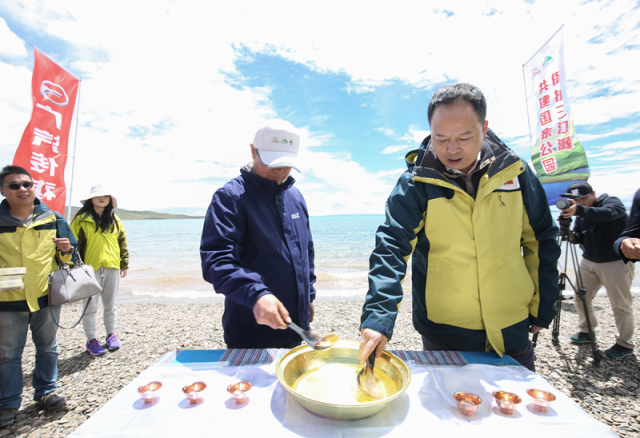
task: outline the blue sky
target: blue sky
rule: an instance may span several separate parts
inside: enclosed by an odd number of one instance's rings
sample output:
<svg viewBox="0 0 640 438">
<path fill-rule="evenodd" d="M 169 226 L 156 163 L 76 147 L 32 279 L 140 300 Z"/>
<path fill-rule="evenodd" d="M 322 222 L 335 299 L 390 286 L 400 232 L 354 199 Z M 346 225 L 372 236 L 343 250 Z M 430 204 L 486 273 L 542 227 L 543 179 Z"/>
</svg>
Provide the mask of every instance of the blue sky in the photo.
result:
<svg viewBox="0 0 640 438">
<path fill-rule="evenodd" d="M 239 173 L 239 168 L 250 160 L 249 144 L 262 120 L 278 117 L 288 120 L 302 131 L 301 173 L 292 171 L 313 215 L 382 213 L 387 196 L 404 167 L 403 154 L 417 147 L 428 133 L 427 106 L 433 91 L 442 84 L 463 81 L 478 85 L 487 96 L 489 126 L 523 158 L 530 161 L 530 145 L 521 65 L 563 24 L 568 91 L 578 136 L 587 150 L 595 190 L 620 197 L 627 205 L 640 182 L 640 77 L 634 67 L 640 57 L 640 3 L 636 1 L 518 1 L 326 1 L 321 4 L 297 1 L 179 2 L 165 1 L 115 2 L 107 9 L 85 1 L 0 1 L 0 164 L 9 164 L 30 117 L 31 43 L 82 79 L 78 133 L 72 201 L 74 206 L 93 184 L 110 185 L 124 209 L 203 214 L 215 189 Z M 66 171 L 67 185 L 71 179 L 71 158 Z"/>
</svg>

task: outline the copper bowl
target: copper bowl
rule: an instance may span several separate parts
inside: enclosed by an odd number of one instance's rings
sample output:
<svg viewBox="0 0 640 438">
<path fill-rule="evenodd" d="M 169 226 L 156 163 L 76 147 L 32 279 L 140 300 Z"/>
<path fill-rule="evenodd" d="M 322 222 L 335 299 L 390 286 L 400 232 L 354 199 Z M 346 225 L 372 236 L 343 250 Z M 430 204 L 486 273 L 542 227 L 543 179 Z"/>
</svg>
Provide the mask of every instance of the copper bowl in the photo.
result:
<svg viewBox="0 0 640 438">
<path fill-rule="evenodd" d="M 162 387 L 162 383 L 158 381 L 155 381 L 139 387 L 138 390 L 140 396 L 144 401 L 146 403 L 152 403 L 157 399 L 156 391 Z"/>
<path fill-rule="evenodd" d="M 246 402 L 248 398 L 248 392 L 252 387 L 252 383 L 247 381 L 242 381 L 228 386 L 227 390 L 231 395 L 235 402 L 239 404 Z"/>
<path fill-rule="evenodd" d="M 537 389 L 532 388 L 527 390 L 527 394 L 533 399 L 533 404 L 535 409 L 541 412 L 546 412 L 552 402 L 556 400 L 556 396 L 552 393 L 545 391 Z"/>
<path fill-rule="evenodd" d="M 207 387 L 206 383 L 202 382 L 197 382 L 186 386 L 182 388 L 182 390 L 190 404 L 197 404 L 201 402 L 202 398 L 200 393 Z"/>
<path fill-rule="evenodd" d="M 339 420 L 356 420 L 369 417 L 381 411 L 392 401 L 401 396 L 410 383 L 410 370 L 402 360 L 385 350 L 375 362 L 374 374 L 380 391 L 383 396 L 378 400 L 373 399 L 358 389 L 356 377 L 361 369 L 359 343 L 352 341 L 339 341 L 330 349 L 321 351 L 313 350 L 305 345 L 295 348 L 281 357 L 276 366 L 276 374 L 280 383 L 294 398 L 300 405 L 312 412 L 323 417 Z"/>
<path fill-rule="evenodd" d="M 500 390 L 492 391 L 492 394 L 496 400 L 499 408 L 502 413 L 509 415 L 513 414 L 516 408 L 516 405 L 520 403 L 521 399 L 518 395 L 513 393 Z"/>
<path fill-rule="evenodd" d="M 473 416 L 476 411 L 478 407 L 482 402 L 482 398 L 473 393 L 464 391 L 459 391 L 453 394 L 453 396 L 457 403 L 459 411 L 464 415 L 469 416 Z"/>
</svg>

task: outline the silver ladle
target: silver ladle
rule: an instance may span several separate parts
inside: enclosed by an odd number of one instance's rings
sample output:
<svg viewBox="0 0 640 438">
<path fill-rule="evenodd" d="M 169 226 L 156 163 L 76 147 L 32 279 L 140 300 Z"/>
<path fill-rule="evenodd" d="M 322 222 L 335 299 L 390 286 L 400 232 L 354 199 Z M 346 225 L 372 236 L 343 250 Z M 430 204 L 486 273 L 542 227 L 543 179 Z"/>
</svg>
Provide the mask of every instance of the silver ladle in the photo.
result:
<svg viewBox="0 0 640 438">
<path fill-rule="evenodd" d="M 331 348 L 335 344 L 339 337 L 335 334 L 330 334 L 322 336 L 316 335 L 308 332 L 302 329 L 294 323 L 292 322 L 287 324 L 288 328 L 294 330 L 312 349 L 319 350 L 323 350 Z"/>
<path fill-rule="evenodd" d="M 367 358 L 364 366 L 357 376 L 357 385 L 360 390 L 370 397 L 376 399 L 380 399 L 380 392 L 374 375 L 375 355 L 375 349 Z"/>
</svg>

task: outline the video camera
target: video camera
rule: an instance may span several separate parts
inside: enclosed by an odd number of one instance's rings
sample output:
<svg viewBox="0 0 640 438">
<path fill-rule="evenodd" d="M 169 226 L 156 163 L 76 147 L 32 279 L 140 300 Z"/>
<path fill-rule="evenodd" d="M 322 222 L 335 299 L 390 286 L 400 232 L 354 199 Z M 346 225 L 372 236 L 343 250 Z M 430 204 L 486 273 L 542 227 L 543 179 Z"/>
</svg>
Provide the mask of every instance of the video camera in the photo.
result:
<svg viewBox="0 0 640 438">
<path fill-rule="evenodd" d="M 572 218 L 565 218 L 560 215 L 558 218 L 559 228 L 559 236 L 564 240 L 570 240 L 571 230 Z M 566 199 L 558 199 L 555 204 L 557 208 L 561 210 L 565 210 L 571 207 L 572 203 Z"/>
</svg>

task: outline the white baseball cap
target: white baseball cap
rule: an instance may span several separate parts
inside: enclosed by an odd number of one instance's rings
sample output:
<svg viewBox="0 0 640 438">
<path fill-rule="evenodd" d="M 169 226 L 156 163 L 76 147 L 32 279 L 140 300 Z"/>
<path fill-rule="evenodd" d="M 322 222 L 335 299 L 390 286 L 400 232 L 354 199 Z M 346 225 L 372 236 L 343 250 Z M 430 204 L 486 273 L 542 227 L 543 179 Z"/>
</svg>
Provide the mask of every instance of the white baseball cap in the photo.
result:
<svg viewBox="0 0 640 438">
<path fill-rule="evenodd" d="M 282 167 L 290 167 L 295 169 L 300 172 L 297 158 L 300 142 L 300 138 L 295 127 L 290 123 L 281 119 L 274 119 L 266 122 L 256 133 L 252 144 L 256 149 L 261 162 L 267 167 L 271 168 Z"/>
<path fill-rule="evenodd" d="M 111 195 L 109 191 L 107 191 L 101 184 L 96 186 L 92 187 L 88 195 L 83 199 L 79 201 L 84 205 L 86 202 L 94 197 L 107 196 L 111 196 L 112 205 L 113 209 L 117 207 L 117 200 L 115 196 Z"/>
</svg>

